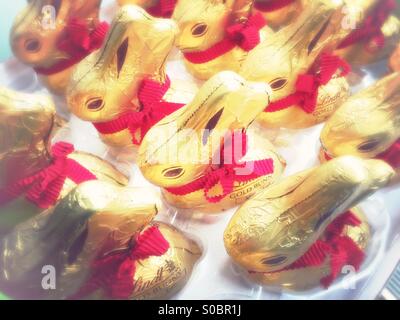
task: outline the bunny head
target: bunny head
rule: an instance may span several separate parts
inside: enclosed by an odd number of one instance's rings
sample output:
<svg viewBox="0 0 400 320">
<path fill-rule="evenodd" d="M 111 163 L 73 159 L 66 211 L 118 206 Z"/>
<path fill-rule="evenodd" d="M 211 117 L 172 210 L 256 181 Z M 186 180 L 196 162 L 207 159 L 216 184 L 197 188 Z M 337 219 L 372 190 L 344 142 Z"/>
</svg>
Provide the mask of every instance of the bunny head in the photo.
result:
<svg viewBox="0 0 400 320">
<path fill-rule="evenodd" d="M 248 82 L 233 72 L 226 71 L 218 74 L 204 84 L 193 101 L 186 106 L 162 120 L 148 132 L 139 150 L 139 158 L 138 162 L 142 172 L 149 181 L 161 187 L 176 187 L 188 183 L 201 176 L 213 162 L 213 158 L 220 149 L 222 138 L 232 131 L 246 129 L 269 101 L 269 89 L 266 85 Z"/>
<path fill-rule="evenodd" d="M 138 92 L 143 79 L 149 79 L 161 84 L 166 83 L 165 62 L 173 46 L 177 30 L 172 20 L 153 18 L 144 9 L 133 5 L 128 5 L 121 8 L 114 19 L 109 33 L 101 50 L 89 56 L 78 65 L 72 77 L 67 93 L 67 100 L 71 112 L 83 120 L 95 123 L 101 123 L 113 120 L 128 111 L 133 112 L 141 110 L 141 104 L 138 98 Z"/>
<path fill-rule="evenodd" d="M 11 30 L 10 37 L 10 41 L 12 49 L 17 58 L 24 63 L 38 70 L 47 70 L 71 58 L 71 55 L 62 48 L 61 44 L 67 35 L 68 23 L 73 20 L 77 20 L 87 24 L 88 32 L 95 29 L 99 22 L 99 9 L 101 4 L 101 0 L 91 0 L 87 1 L 83 0 L 72 1 L 62 0 L 33 0 L 28 2 L 27 6 L 17 17 Z M 66 87 L 68 83 L 69 77 L 72 71 L 72 67 L 65 66 L 64 70 L 55 71 L 48 74 L 43 71 L 42 81 L 47 85 L 49 89 L 56 93 L 64 93 Z"/>
<path fill-rule="evenodd" d="M 394 171 L 389 165 L 380 160 L 365 160 L 350 156 L 335 159 L 320 166 L 287 178 L 278 183 L 263 190 L 246 202 L 234 215 L 225 232 L 225 246 L 229 255 L 243 268 L 250 271 L 268 273 L 284 270 L 306 253 L 313 243 L 320 237 L 327 227 L 340 215 L 353 207 L 379 189 L 387 186 L 394 176 Z"/>
<path fill-rule="evenodd" d="M 298 87 L 298 79 L 301 75 L 318 73 L 322 63 L 322 57 L 336 47 L 338 42 L 349 32 L 341 28 L 341 22 L 343 18 L 343 4 L 330 1 L 315 1 L 310 4 L 296 22 L 276 32 L 250 52 L 243 63 L 239 73 L 248 80 L 268 82 L 274 93 L 273 102 L 281 100 L 295 93 Z M 283 127 L 298 128 L 311 126 L 325 120 L 333 111 L 338 103 L 343 101 L 348 95 L 348 85 L 345 79 L 334 75 L 331 81 L 319 88 L 317 106 L 313 112 L 307 113 L 300 106 L 294 105 L 284 109 L 273 112 L 267 111 L 258 117 L 262 123 L 271 127 Z"/>
<path fill-rule="evenodd" d="M 332 157 L 336 157 L 344 155 L 352 155 L 364 158 L 374 158 L 388 149 L 400 138 L 400 73 L 393 73 L 379 81 L 372 86 L 356 94 L 348 99 L 333 115 L 326 124 L 321 135 L 321 143 L 328 156 Z"/>
</svg>

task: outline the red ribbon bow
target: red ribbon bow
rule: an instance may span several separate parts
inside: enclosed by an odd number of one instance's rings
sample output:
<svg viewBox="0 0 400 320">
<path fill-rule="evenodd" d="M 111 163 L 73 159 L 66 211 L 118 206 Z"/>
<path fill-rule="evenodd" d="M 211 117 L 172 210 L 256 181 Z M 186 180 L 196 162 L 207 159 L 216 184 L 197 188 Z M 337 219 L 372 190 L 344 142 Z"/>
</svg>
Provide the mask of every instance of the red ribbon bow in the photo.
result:
<svg viewBox="0 0 400 320">
<path fill-rule="evenodd" d="M 307 113 L 313 113 L 317 106 L 318 96 L 320 87 L 328 83 L 340 68 L 343 69 L 339 76 L 346 76 L 350 71 L 350 66 L 342 59 L 336 56 L 328 54 L 323 54 L 319 61 L 319 72 L 299 75 L 296 84 L 296 92 L 286 97 L 272 103 L 265 109 L 265 112 L 275 112 L 283 110 L 295 105 L 300 107 Z"/>
<path fill-rule="evenodd" d="M 158 82 L 150 79 L 143 80 L 139 89 L 138 96 L 139 101 L 142 107 L 142 110 L 137 112 L 129 112 L 122 115 L 116 119 L 111 121 L 93 124 L 100 134 L 113 134 L 129 128 L 131 134 L 133 143 L 136 145 L 140 145 L 146 133 L 157 123 L 165 117 L 181 108 L 185 104 L 167 102 L 162 100 L 164 96 L 170 87 L 170 81 L 168 77 L 163 85 Z M 139 129 L 139 137 L 137 137 L 137 132 Z"/>
<path fill-rule="evenodd" d="M 392 12 L 396 9 L 397 5 L 396 0 L 381 0 L 377 5 L 377 7 L 373 9 L 371 15 L 366 18 L 361 26 L 346 37 L 339 46 L 339 50 L 345 48 L 355 44 L 359 42 L 367 42 L 365 49 L 369 52 L 373 53 L 375 51 L 384 47 L 385 41 L 385 37 L 382 32 L 382 28 L 384 24 Z M 373 42 L 377 45 L 377 49 L 376 49 L 369 45 Z"/>
<path fill-rule="evenodd" d="M 185 58 L 190 62 L 196 64 L 202 64 L 213 60 L 227 53 L 237 46 L 241 47 L 244 51 L 250 51 L 260 43 L 260 30 L 266 26 L 266 21 L 260 13 L 257 13 L 249 18 L 247 22 L 243 23 L 237 23 L 228 27 L 226 31 L 226 38 L 212 46 L 212 47 L 204 51 L 194 52 L 188 52 L 184 53 Z"/>
<path fill-rule="evenodd" d="M 152 7 L 147 10 L 151 15 L 155 17 L 166 18 L 170 18 L 172 15 L 174 11 L 177 1 L 178 0 L 159 0 L 158 4 Z"/>
<path fill-rule="evenodd" d="M 343 231 L 346 226 L 359 226 L 361 222 L 352 212 L 348 211 L 337 218 L 326 228 L 324 235 L 324 240 L 317 240 L 302 257 L 289 266 L 281 270 L 270 273 L 276 273 L 284 271 L 300 269 L 310 267 L 315 267 L 322 266 L 329 258 L 330 268 L 330 274 L 321 279 L 321 284 L 327 289 L 342 272 L 343 267 L 350 265 L 354 267 L 358 271 L 365 257 L 364 253 L 350 237 L 342 235 Z"/>
<path fill-rule="evenodd" d="M 234 182 L 246 182 L 265 176 L 274 172 L 274 164 L 272 159 L 268 159 L 239 163 L 236 161 L 243 158 L 247 152 L 247 136 L 244 132 L 240 134 L 241 144 L 241 150 L 237 150 L 236 134 L 232 134 L 231 145 L 227 150 L 225 143 L 221 149 L 221 155 L 222 163 L 220 167 L 216 169 L 212 169 L 202 177 L 184 186 L 165 189 L 169 192 L 175 195 L 186 195 L 203 189 L 206 200 L 211 203 L 218 203 L 234 191 Z M 215 196 L 210 196 L 210 191 L 219 184 L 222 186 L 222 194 Z M 230 160 L 232 163 L 228 165 L 226 157 L 230 153 Z M 240 173 L 242 169 L 244 173 Z M 252 172 L 246 172 L 250 170 Z"/>
<path fill-rule="evenodd" d="M 258 10 L 264 12 L 272 12 L 283 8 L 295 2 L 296 0 L 268 0 L 266 1 L 255 1 L 254 7 Z"/>
<path fill-rule="evenodd" d="M 92 274 L 86 283 L 72 299 L 78 299 L 87 296 L 100 288 L 106 291 L 109 297 L 117 299 L 128 299 L 134 291 L 135 286 L 134 279 L 136 271 L 136 261 L 143 260 L 155 256 L 162 256 L 169 250 L 170 246 L 168 242 L 161 233 L 158 227 L 152 226 L 146 230 L 135 239 L 131 240 L 127 249 L 125 249 L 110 253 L 97 259 L 92 266 L 93 270 Z"/>
<path fill-rule="evenodd" d="M 69 58 L 61 61 L 49 68 L 35 68 L 35 70 L 38 74 L 49 75 L 60 72 L 78 63 L 91 53 L 101 47 L 109 28 L 109 24 L 105 22 L 98 24 L 94 30 L 90 31 L 88 24 L 84 21 L 80 20 L 76 18 L 72 18 L 68 23 L 66 27 L 63 35 L 59 40 L 57 45 L 58 49 L 68 54 Z"/>
<path fill-rule="evenodd" d="M 74 150 L 73 145 L 63 142 L 59 142 L 53 146 L 51 151 L 53 159 L 51 164 L 46 168 L 32 176 L 23 179 L 4 189 L 0 190 L 0 205 L 3 205 L 13 200 L 23 194 L 26 194 L 26 199 L 40 208 L 46 209 L 56 204 L 65 182 L 67 178 L 71 179 L 74 183 L 79 184 L 88 181 L 97 179 L 96 176 L 74 160 L 67 158 Z"/>
</svg>

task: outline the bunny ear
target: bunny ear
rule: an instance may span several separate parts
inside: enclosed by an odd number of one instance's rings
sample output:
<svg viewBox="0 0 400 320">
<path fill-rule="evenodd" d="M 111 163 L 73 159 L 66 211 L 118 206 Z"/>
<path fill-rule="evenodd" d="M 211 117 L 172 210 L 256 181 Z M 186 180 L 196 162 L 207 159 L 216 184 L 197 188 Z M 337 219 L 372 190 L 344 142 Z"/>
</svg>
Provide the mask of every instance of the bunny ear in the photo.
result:
<svg viewBox="0 0 400 320">
<path fill-rule="evenodd" d="M 234 0 L 233 6 L 232 9 L 232 16 L 234 21 L 237 22 L 245 20 L 247 20 L 251 13 L 254 1 L 255 0 Z"/>
</svg>

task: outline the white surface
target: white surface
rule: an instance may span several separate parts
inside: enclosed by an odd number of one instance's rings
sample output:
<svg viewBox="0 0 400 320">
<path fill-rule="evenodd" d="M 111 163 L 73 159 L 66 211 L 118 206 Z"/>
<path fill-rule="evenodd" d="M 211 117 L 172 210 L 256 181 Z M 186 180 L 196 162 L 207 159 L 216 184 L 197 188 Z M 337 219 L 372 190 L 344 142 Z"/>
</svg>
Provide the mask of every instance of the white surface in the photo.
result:
<svg viewBox="0 0 400 320">
<path fill-rule="evenodd" d="M 360 271 L 354 278 L 344 277 L 343 281 L 338 281 L 328 290 L 318 289 L 308 292 L 296 294 L 273 292 L 269 290 L 247 282 L 239 275 L 225 251 L 223 244 L 223 231 L 235 209 L 218 216 L 207 216 L 194 220 L 183 216 L 171 208 L 160 215 L 159 219 L 169 222 L 198 238 L 204 247 L 205 254 L 195 270 L 189 283 L 175 298 L 180 299 L 357 299 L 361 298 L 372 299 L 378 294 L 399 258 L 400 212 L 400 188 L 393 188 L 380 191 L 362 204 L 373 230 L 373 237 L 367 254 L 367 258 Z M 310 167 L 318 163 L 317 156 L 319 149 L 319 136 L 321 125 L 307 130 L 282 132 L 277 140 L 286 142 L 286 146 L 279 149 L 281 153 L 288 162 L 288 166 L 285 174 L 289 175 Z M 75 144 L 76 149 L 91 152 L 107 159 L 115 163 L 124 171 L 129 170 L 132 177 L 131 186 L 141 186 L 148 185 L 135 165 L 119 159 L 122 163 L 116 160 L 99 139 L 96 132 L 89 123 L 84 123 L 72 115 L 69 125 L 70 129 L 65 132 L 65 139 Z M 0 85 L 27 92 L 45 91 L 38 83 L 34 73 L 14 60 L 11 60 L 0 66 Z M 172 54 L 172 60 L 168 64 L 168 71 L 171 79 L 188 80 L 192 79 L 186 72 L 184 67 L 177 54 Z M 362 85 L 353 89 L 358 90 L 374 81 L 377 75 L 381 75 L 386 72 L 384 67 L 378 65 L 373 67 L 374 72 L 365 77 Z M 57 104 L 59 108 L 64 109 L 63 102 L 57 98 Z M 109 8 L 105 12 L 110 15 L 113 11 Z M 356 283 L 351 282 L 356 279 Z"/>
</svg>

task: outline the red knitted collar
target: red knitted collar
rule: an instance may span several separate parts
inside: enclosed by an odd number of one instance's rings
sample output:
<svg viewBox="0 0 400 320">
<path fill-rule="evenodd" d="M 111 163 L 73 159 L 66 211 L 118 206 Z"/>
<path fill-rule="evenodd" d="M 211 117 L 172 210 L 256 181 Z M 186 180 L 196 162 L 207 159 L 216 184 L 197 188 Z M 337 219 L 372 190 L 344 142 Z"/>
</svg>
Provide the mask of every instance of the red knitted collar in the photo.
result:
<svg viewBox="0 0 400 320">
<path fill-rule="evenodd" d="M 64 35 L 57 44 L 58 49 L 66 53 L 69 57 L 69 59 L 65 59 L 54 65 L 48 68 L 37 67 L 33 69 L 40 75 L 52 75 L 61 72 L 78 63 L 91 53 L 101 47 L 109 28 L 109 24 L 105 22 L 100 23 L 93 31 L 90 31 L 89 27 L 86 21 L 73 18 L 67 24 Z"/>
<path fill-rule="evenodd" d="M 259 12 L 249 18 L 246 23 L 237 23 L 228 27 L 226 31 L 226 35 L 224 39 L 214 45 L 210 48 L 204 51 L 190 52 L 184 53 L 184 57 L 190 62 L 196 64 L 202 64 L 213 60 L 227 53 L 237 46 L 241 47 L 245 51 L 250 51 L 260 43 L 260 30 L 266 26 L 266 21 Z"/>
<path fill-rule="evenodd" d="M 198 179 L 186 185 L 172 188 L 166 188 L 167 191 L 175 195 L 186 195 L 200 190 L 204 190 L 204 196 L 209 203 L 218 203 L 231 193 L 233 192 L 235 182 L 246 182 L 274 173 L 274 163 L 272 159 L 268 159 L 238 163 L 247 153 L 247 136 L 244 132 L 239 135 L 241 142 L 240 146 L 237 146 L 237 142 L 238 138 L 237 134 L 233 133 L 228 147 L 224 143 L 220 153 L 220 158 L 222 163 L 217 169 L 213 169 Z M 222 195 L 210 196 L 210 192 L 217 184 L 221 184 L 223 191 Z M 240 173 L 241 170 L 247 170 L 247 168 L 252 171 L 245 174 Z M 226 156 L 230 157 L 228 165 L 226 162 Z M 239 151 L 237 147 L 241 147 Z"/>
<path fill-rule="evenodd" d="M 168 115 L 181 108 L 185 104 L 167 102 L 162 99 L 170 87 L 170 81 L 168 77 L 163 85 L 156 81 L 149 79 L 143 80 L 139 88 L 138 97 L 142 108 L 139 112 L 130 111 L 123 114 L 114 120 L 98 123 L 93 123 L 94 126 L 100 134 L 113 134 L 128 129 L 130 130 L 133 144 L 140 145 L 145 135 L 150 129 L 154 125 Z"/>
<path fill-rule="evenodd" d="M 343 49 L 360 42 L 365 42 L 366 44 L 365 50 L 369 52 L 374 53 L 376 49 L 369 46 L 371 41 L 372 41 L 376 44 L 378 49 L 384 48 L 385 41 L 385 37 L 382 31 L 382 27 L 387 20 L 390 15 L 397 7 L 397 2 L 394 0 L 381 0 L 371 12 L 371 13 L 364 21 L 362 25 L 347 36 L 341 43 L 338 48 Z"/>
<path fill-rule="evenodd" d="M 328 261 L 330 265 L 330 274 L 320 280 L 321 285 L 327 288 L 341 275 L 343 266 L 352 265 L 358 271 L 366 255 L 350 237 L 342 235 L 343 231 L 346 226 L 357 226 L 361 225 L 361 221 L 350 210 L 337 218 L 326 228 L 324 235 L 324 240 L 317 240 L 303 256 L 289 266 L 281 270 L 265 274 L 271 274 L 310 267 L 316 267 L 321 266 Z M 249 271 L 250 275 L 257 272 Z"/>
<path fill-rule="evenodd" d="M 255 0 L 254 7 L 258 10 L 264 12 L 272 12 L 283 8 L 295 2 L 297 0 L 275 0 L 263 1 L 259 1 Z"/>
<path fill-rule="evenodd" d="M 90 171 L 74 160 L 67 157 L 74 151 L 74 146 L 65 142 L 59 142 L 53 146 L 51 151 L 52 157 L 52 162 L 48 167 L 43 169 L 32 176 L 24 178 L 4 189 L 0 190 L 0 205 L 4 205 L 25 194 L 27 200 L 33 203 L 40 208 L 46 209 L 56 204 L 65 182 L 67 178 L 78 184 L 88 181 L 98 179 Z"/>
<path fill-rule="evenodd" d="M 323 54 L 319 61 L 319 67 L 317 71 L 313 71 L 307 74 L 299 75 L 296 84 L 296 89 L 295 93 L 289 95 L 277 101 L 270 103 L 264 111 L 270 113 L 280 111 L 296 105 L 302 108 L 305 112 L 309 114 L 314 112 L 317 106 L 319 88 L 329 82 L 339 69 L 342 69 L 340 76 L 345 76 L 350 72 L 351 68 L 345 61 L 338 57 L 330 54 Z"/>
<path fill-rule="evenodd" d="M 159 0 L 158 4 L 152 7 L 147 9 L 147 10 L 151 15 L 155 17 L 166 18 L 170 18 L 172 15 L 174 11 L 177 1 L 178 0 Z"/>
</svg>

